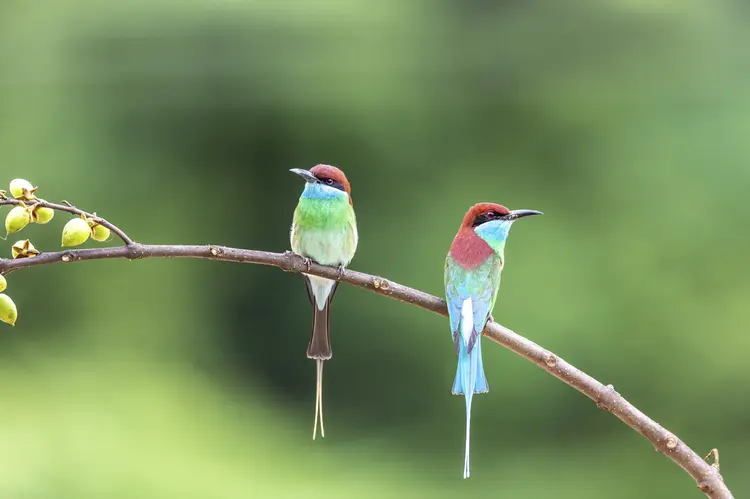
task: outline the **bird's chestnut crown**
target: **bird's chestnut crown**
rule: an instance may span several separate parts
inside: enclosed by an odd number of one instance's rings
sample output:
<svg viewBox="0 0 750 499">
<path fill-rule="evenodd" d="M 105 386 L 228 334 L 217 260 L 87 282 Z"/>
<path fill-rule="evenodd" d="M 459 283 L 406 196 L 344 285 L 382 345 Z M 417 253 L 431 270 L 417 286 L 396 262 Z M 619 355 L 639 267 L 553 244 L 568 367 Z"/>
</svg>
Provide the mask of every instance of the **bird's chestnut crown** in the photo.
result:
<svg viewBox="0 0 750 499">
<path fill-rule="evenodd" d="M 510 210 L 507 208 L 501 205 L 493 203 L 479 203 L 471 208 L 464 218 L 464 225 L 470 227 L 475 227 L 494 220 L 501 220 L 510 214 Z"/>
<path fill-rule="evenodd" d="M 329 165 L 319 164 L 309 170 L 321 183 L 350 194 L 350 185 L 344 173 L 339 168 Z"/>
</svg>

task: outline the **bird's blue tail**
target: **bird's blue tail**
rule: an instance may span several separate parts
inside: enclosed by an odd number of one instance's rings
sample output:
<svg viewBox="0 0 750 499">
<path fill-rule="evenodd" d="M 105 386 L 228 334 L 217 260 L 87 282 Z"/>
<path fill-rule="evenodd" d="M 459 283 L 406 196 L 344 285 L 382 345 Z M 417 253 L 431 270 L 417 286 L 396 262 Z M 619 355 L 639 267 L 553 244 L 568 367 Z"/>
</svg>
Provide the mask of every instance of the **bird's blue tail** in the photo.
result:
<svg viewBox="0 0 750 499">
<path fill-rule="evenodd" d="M 475 393 L 485 393 L 489 390 L 487 380 L 484 371 L 481 350 L 481 338 L 479 336 L 471 353 L 467 354 L 465 344 L 461 341 L 459 350 L 457 371 L 452 390 L 453 395 L 459 395 L 467 393 L 465 387 L 470 386 L 474 388 L 468 391 Z M 471 369 L 473 365 L 475 375 L 473 381 L 470 379 Z"/>
<path fill-rule="evenodd" d="M 453 394 L 464 394 L 466 403 L 466 434 L 465 449 L 464 478 L 468 478 L 470 474 L 469 455 L 470 457 L 470 436 L 471 406 L 474 393 L 484 393 L 488 391 L 488 385 L 483 367 L 481 351 L 481 336 L 477 340 L 470 354 L 466 352 L 467 347 L 462 341 L 460 344 L 457 372 L 453 387 Z"/>
</svg>

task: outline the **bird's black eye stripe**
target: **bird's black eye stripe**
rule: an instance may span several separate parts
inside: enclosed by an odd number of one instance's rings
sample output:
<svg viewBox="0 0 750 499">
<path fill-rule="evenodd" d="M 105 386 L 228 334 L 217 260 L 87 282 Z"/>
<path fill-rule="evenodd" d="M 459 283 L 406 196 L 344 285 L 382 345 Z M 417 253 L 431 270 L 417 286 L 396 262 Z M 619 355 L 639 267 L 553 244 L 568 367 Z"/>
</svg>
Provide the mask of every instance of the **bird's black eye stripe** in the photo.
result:
<svg viewBox="0 0 750 499">
<path fill-rule="evenodd" d="M 472 223 L 472 227 L 476 227 L 480 225 L 493 220 L 501 219 L 504 217 L 500 213 L 493 211 L 489 211 L 489 212 L 481 214 L 475 217 Z"/>
<path fill-rule="evenodd" d="M 339 190 L 344 191 L 345 191 L 343 184 L 331 178 L 322 177 L 318 179 L 324 184 Z"/>
</svg>

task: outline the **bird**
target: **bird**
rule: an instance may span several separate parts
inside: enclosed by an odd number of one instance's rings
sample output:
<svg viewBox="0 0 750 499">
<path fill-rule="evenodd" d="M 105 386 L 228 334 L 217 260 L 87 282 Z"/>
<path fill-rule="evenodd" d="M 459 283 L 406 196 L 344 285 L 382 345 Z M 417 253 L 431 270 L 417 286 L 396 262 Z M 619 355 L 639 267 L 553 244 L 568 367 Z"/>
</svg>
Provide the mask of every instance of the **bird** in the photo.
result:
<svg viewBox="0 0 750 499">
<path fill-rule="evenodd" d="M 445 293 L 453 342 L 458 358 L 457 370 L 452 390 L 453 395 L 465 395 L 466 419 L 464 479 L 470 476 L 469 456 L 470 452 L 470 427 L 473 394 L 486 393 L 489 389 L 483 366 L 481 350 L 481 334 L 488 320 L 492 320 L 491 313 L 497 297 L 504 260 L 504 248 L 509 231 L 513 223 L 520 218 L 543 214 L 535 210 L 510 210 L 502 205 L 491 203 L 478 203 L 471 207 L 464 217 L 446 258 L 444 272 Z"/>
<path fill-rule="evenodd" d="M 294 212 L 290 235 L 292 252 L 305 258 L 307 263 L 313 261 L 322 265 L 338 266 L 340 274 L 351 261 L 355 254 L 358 242 L 358 234 L 349 181 L 342 170 L 332 165 L 319 164 L 308 170 L 295 168 L 290 170 L 304 179 L 306 183 Z M 322 380 L 324 362 L 332 357 L 329 326 L 330 306 L 339 281 L 302 273 L 313 310 L 313 324 L 306 357 L 316 360 L 316 395 L 313 440 L 315 440 L 319 420 L 321 437 L 325 437 L 323 419 Z"/>
</svg>

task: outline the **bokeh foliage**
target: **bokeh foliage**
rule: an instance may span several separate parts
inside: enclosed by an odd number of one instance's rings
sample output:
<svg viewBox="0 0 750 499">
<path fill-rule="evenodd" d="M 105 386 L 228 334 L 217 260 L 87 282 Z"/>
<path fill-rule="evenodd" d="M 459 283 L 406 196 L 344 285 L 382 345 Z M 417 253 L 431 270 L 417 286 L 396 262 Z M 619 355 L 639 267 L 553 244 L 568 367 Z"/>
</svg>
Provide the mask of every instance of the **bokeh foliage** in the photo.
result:
<svg viewBox="0 0 750 499">
<path fill-rule="evenodd" d="M 491 200 L 547 213 L 514 227 L 495 317 L 615 388 L 701 453 L 720 447 L 723 473 L 738 498 L 750 492 L 748 361 L 750 213 L 744 206 L 750 186 L 750 71 L 746 63 L 750 9 L 740 0 L 335 1 L 314 2 L 169 0 L 27 2 L 0 2 L 0 171 L 5 181 L 21 175 L 42 186 L 41 196 L 53 201 L 64 198 L 112 220 L 140 242 L 211 243 L 283 251 L 301 182 L 286 169 L 324 162 L 343 167 L 352 181 L 361 239 L 353 267 L 441 295 L 443 259 L 463 213 L 473 202 Z M 620 422 L 526 361 L 494 345 L 483 349 L 491 392 L 475 400 L 472 479 L 461 481 L 464 403 L 449 394 L 456 363 L 445 319 L 350 287 L 339 288 L 333 313 L 333 360 L 325 367 L 326 439 L 312 443 L 314 364 L 304 356 L 311 316 L 300 278 L 268 268 L 196 261 L 105 261 L 25 270 L 8 278 L 20 313 L 18 325 L 0 334 L 0 496 L 23 499 L 321 497 L 700 497 L 691 479 Z M 31 226 L 23 232 L 40 250 L 57 248 L 64 215 L 48 226 Z"/>
</svg>

